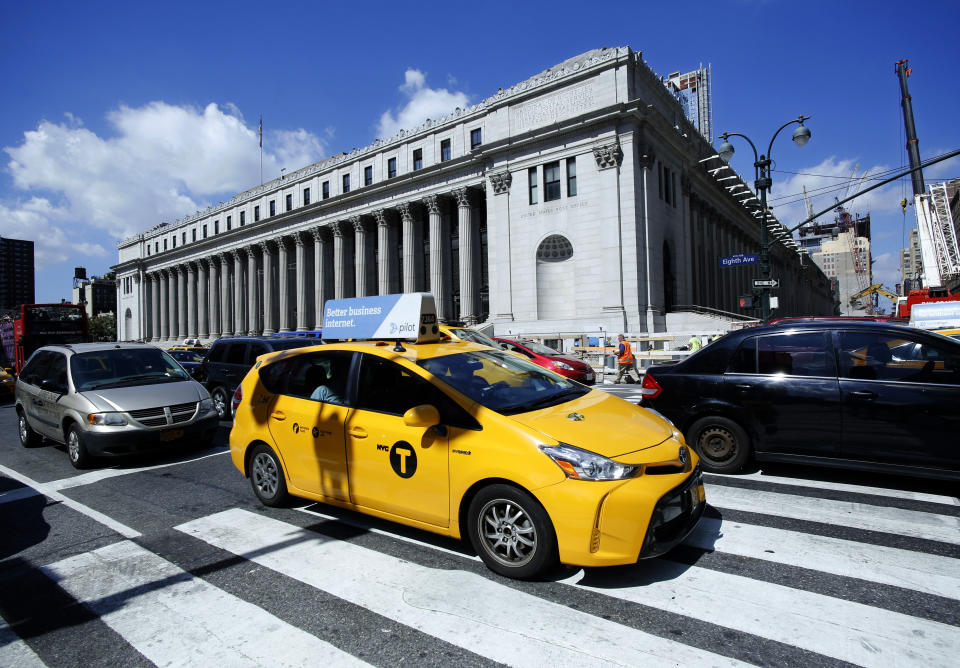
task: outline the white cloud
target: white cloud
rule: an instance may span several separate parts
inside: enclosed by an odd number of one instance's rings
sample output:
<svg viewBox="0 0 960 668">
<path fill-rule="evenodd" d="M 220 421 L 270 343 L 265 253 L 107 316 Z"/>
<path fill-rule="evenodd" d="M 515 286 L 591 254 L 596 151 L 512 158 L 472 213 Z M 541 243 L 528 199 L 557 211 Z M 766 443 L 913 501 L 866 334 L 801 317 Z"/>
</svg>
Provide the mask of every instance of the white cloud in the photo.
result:
<svg viewBox="0 0 960 668">
<path fill-rule="evenodd" d="M 210 104 L 203 109 L 155 102 L 136 108 L 122 106 L 106 114 L 115 136 L 101 137 L 84 127 L 82 121 L 67 112 L 64 124 L 42 120 L 35 130 L 25 132 L 22 144 L 4 149 L 10 158 L 7 166 L 15 187 L 24 192 L 24 198 L 0 202 L 0 229 L 4 235 L 34 240 L 37 260 L 61 262 L 80 253 L 104 255 L 103 246 L 88 243 L 91 237 L 107 234 L 118 240 L 147 229 L 160 222 L 169 222 L 259 183 L 260 157 L 256 126 L 248 128 L 235 106 Z M 275 178 L 283 167 L 293 170 L 319 160 L 324 155 L 325 141 L 302 129 L 265 131 L 263 162 L 265 178 Z"/>
<path fill-rule="evenodd" d="M 457 91 L 451 92 L 445 88 L 433 89 L 426 87 L 426 75 L 421 71 L 411 68 L 406 70 L 404 84 L 398 88 L 408 99 L 405 105 L 394 114 L 394 110 L 387 110 L 381 116 L 377 130 L 377 136 L 383 139 L 391 138 L 402 129 L 414 128 L 429 118 L 438 119 L 458 107 L 465 108 L 469 103 L 469 98 L 465 93 Z"/>
</svg>

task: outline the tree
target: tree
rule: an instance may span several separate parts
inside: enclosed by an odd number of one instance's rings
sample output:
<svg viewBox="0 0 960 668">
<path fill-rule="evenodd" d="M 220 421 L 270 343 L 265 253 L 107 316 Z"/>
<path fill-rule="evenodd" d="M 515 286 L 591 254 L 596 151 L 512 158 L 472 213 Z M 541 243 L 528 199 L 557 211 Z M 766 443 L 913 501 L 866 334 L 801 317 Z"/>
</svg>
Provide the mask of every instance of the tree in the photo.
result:
<svg viewBox="0 0 960 668">
<path fill-rule="evenodd" d="M 89 328 L 90 340 L 95 342 L 106 341 L 117 341 L 117 331 L 115 315 L 111 313 L 94 316 L 89 321 Z"/>
</svg>

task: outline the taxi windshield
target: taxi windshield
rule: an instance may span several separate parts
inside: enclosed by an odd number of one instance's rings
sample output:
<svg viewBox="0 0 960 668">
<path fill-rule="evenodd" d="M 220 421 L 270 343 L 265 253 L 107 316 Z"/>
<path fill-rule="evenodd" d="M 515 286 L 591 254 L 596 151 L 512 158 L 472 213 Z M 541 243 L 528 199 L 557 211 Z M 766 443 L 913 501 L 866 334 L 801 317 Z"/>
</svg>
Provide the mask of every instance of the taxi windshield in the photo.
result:
<svg viewBox="0 0 960 668">
<path fill-rule="evenodd" d="M 550 372 L 525 360 L 498 350 L 467 352 L 421 360 L 419 364 L 442 381 L 485 407 L 506 415 L 518 414 L 557 405 L 587 394 L 591 390 L 580 384 Z"/>
<path fill-rule="evenodd" d="M 452 330 L 456 336 L 463 340 L 477 343 L 498 349 L 501 348 L 499 344 L 491 338 L 479 331 L 466 328 L 457 328 Z"/>
</svg>

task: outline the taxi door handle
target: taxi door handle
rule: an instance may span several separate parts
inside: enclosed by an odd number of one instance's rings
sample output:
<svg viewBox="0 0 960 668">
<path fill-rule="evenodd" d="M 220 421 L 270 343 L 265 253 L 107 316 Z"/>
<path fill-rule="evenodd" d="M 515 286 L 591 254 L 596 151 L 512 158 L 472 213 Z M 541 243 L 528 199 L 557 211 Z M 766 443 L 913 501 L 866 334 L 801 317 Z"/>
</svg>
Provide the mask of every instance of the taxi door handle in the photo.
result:
<svg viewBox="0 0 960 668">
<path fill-rule="evenodd" d="M 276 419 L 274 420 L 282 421 L 286 419 L 286 417 L 284 413 L 279 411 L 277 412 L 271 413 L 271 418 Z"/>
<path fill-rule="evenodd" d="M 366 431 L 362 428 L 358 427 L 354 427 L 349 430 L 349 435 L 355 438 L 366 438 L 368 435 Z"/>
</svg>

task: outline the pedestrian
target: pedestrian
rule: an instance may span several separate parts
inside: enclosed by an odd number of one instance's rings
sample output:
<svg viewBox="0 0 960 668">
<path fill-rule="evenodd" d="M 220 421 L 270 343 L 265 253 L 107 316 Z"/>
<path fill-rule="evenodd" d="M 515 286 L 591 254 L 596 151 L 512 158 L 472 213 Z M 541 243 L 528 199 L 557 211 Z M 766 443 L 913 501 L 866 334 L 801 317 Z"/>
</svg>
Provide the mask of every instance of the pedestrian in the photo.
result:
<svg viewBox="0 0 960 668">
<path fill-rule="evenodd" d="M 693 334 L 690 339 L 688 345 L 688 351 L 694 352 L 700 350 L 703 344 L 701 339 L 696 335 L 698 334 Z"/>
<path fill-rule="evenodd" d="M 639 376 L 634 380 L 630 373 L 636 373 L 635 366 L 635 359 L 631 349 L 630 343 L 626 340 L 623 334 L 618 334 L 619 345 L 618 352 L 618 372 L 614 383 L 619 384 L 622 377 L 626 375 L 628 383 L 632 382 L 636 383 L 639 382 Z"/>
</svg>

